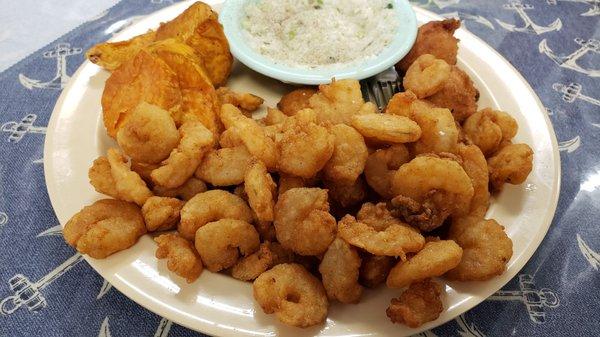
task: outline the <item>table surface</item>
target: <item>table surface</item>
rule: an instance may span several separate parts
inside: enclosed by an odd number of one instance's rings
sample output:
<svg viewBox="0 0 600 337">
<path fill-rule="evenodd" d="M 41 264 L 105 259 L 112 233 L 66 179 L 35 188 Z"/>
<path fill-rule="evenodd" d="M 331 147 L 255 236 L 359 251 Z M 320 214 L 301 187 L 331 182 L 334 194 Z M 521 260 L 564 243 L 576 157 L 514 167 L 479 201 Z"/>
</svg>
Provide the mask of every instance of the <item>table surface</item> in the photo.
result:
<svg viewBox="0 0 600 337">
<path fill-rule="evenodd" d="M 137 18 L 170 4 L 171 0 L 102 0 L 91 6 L 82 6 L 83 1 L 48 0 L 43 2 L 23 1 L 10 3 L 1 0 L 3 12 L 0 16 L 0 154 L 0 301 L 10 303 L 19 287 L 31 285 L 31 301 L 16 307 L 7 305 L 0 307 L 0 336 L 30 336 L 40 334 L 58 336 L 193 336 L 198 334 L 147 311 L 115 290 L 87 265 L 76 252 L 65 244 L 46 192 L 42 158 L 45 128 L 57 98 L 69 77 L 84 60 L 84 51 L 94 44 L 107 39 Z M 412 3 L 446 16 L 461 18 L 465 27 L 493 46 L 521 72 L 540 97 L 552 121 L 560 146 L 562 166 L 562 188 L 557 212 L 548 234 L 532 259 L 502 290 L 475 308 L 446 324 L 419 335 L 424 336 L 590 336 L 600 334 L 600 18 L 600 0 L 536 0 L 516 1 L 419 0 Z M 59 47 L 69 51 L 66 56 L 55 56 Z M 24 25 L 20 17 L 33 18 L 35 23 Z"/>
</svg>

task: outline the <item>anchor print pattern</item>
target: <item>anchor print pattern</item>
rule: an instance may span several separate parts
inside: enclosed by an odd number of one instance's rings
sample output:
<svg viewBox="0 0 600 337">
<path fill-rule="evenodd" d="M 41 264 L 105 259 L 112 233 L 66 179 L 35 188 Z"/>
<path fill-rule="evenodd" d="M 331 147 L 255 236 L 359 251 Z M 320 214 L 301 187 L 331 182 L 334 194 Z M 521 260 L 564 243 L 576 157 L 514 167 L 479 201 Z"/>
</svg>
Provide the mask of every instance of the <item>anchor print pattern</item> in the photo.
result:
<svg viewBox="0 0 600 337">
<path fill-rule="evenodd" d="M 0 231 L 8 222 L 8 215 L 4 212 L 0 212 Z"/>
<path fill-rule="evenodd" d="M 54 78 L 46 82 L 42 82 L 36 79 L 32 79 L 23 74 L 19 74 L 19 81 L 24 87 L 31 90 L 35 88 L 44 89 L 63 89 L 70 77 L 67 73 L 67 66 L 66 61 L 68 56 L 79 54 L 82 52 L 82 48 L 71 48 L 69 43 L 59 43 L 54 50 L 44 52 L 43 57 L 48 59 L 52 58 L 56 60 L 56 73 Z"/>
<path fill-rule="evenodd" d="M 581 140 L 580 136 L 577 136 L 573 138 L 565 141 L 559 142 L 559 151 L 564 152 L 571 153 L 575 151 L 579 148 L 581 144 Z"/>
<path fill-rule="evenodd" d="M 587 69 L 577 64 L 578 60 L 589 52 L 596 54 L 600 54 L 600 40 L 592 39 L 585 40 L 581 38 L 575 38 L 574 40 L 580 47 L 569 55 L 560 56 L 555 53 L 548 45 L 547 39 L 543 39 L 539 44 L 538 48 L 540 53 L 544 54 L 561 67 L 573 70 L 587 75 L 591 77 L 600 77 L 600 69 Z"/>
<path fill-rule="evenodd" d="M 600 100 L 582 94 L 582 85 L 578 83 L 570 83 L 567 85 L 560 83 L 555 83 L 551 86 L 554 90 L 562 94 L 561 99 L 568 103 L 572 103 L 577 100 L 584 101 L 595 105 L 600 106 Z"/>
<path fill-rule="evenodd" d="M 546 288 L 537 289 L 532 276 L 527 274 L 521 274 L 518 276 L 519 282 L 519 290 L 500 290 L 486 300 L 499 301 L 515 301 L 522 302 L 525 306 L 530 319 L 533 323 L 540 324 L 545 323 L 546 319 L 546 309 L 559 307 L 560 303 L 558 296 L 550 289 Z"/>
<path fill-rule="evenodd" d="M 547 3 L 551 5 L 557 5 L 558 2 L 563 2 L 580 3 L 587 4 L 592 7 L 587 11 L 583 13 L 579 14 L 582 16 L 595 16 L 600 15 L 600 0 L 547 0 Z"/>
<path fill-rule="evenodd" d="M 470 322 L 467 321 L 466 316 L 467 315 L 463 314 L 458 317 L 455 320 L 459 327 L 458 331 L 457 329 L 458 334 L 462 337 L 486 337 L 486 335 L 480 331 L 474 323 Z"/>
<path fill-rule="evenodd" d="M 18 122 L 13 121 L 4 123 L 0 128 L 0 131 L 9 133 L 8 141 L 16 143 L 23 139 L 24 136 L 29 133 L 40 134 L 46 134 L 46 127 L 33 126 L 37 118 L 37 114 L 27 114 Z"/>
<path fill-rule="evenodd" d="M 529 4 L 524 4 L 519 1 L 513 1 L 503 5 L 503 9 L 511 10 L 515 11 L 524 23 L 525 25 L 521 27 L 507 23 L 498 19 L 495 20 L 500 26 L 509 31 L 514 32 L 520 32 L 533 33 L 537 35 L 553 31 L 559 31 L 562 27 L 562 21 L 558 17 L 554 22 L 547 26 L 543 26 L 535 23 L 529 16 L 525 11 L 533 9 L 535 7 Z"/>
<path fill-rule="evenodd" d="M 425 8 L 433 7 L 434 6 L 441 9 L 451 6 L 456 5 L 460 3 L 460 0 L 409 0 L 411 3 Z"/>
<path fill-rule="evenodd" d="M 493 23 L 486 18 L 480 15 L 475 15 L 467 13 L 454 11 L 456 12 L 454 12 L 442 13 L 441 16 L 448 18 L 458 18 L 464 21 L 465 20 L 469 20 L 477 23 L 487 27 L 491 29 L 495 29 Z"/>
<path fill-rule="evenodd" d="M 578 246 L 580 250 L 584 257 L 595 270 L 598 271 L 600 267 L 600 254 L 591 249 L 588 245 L 582 238 L 578 233 L 577 236 L 577 240 Z"/>
</svg>

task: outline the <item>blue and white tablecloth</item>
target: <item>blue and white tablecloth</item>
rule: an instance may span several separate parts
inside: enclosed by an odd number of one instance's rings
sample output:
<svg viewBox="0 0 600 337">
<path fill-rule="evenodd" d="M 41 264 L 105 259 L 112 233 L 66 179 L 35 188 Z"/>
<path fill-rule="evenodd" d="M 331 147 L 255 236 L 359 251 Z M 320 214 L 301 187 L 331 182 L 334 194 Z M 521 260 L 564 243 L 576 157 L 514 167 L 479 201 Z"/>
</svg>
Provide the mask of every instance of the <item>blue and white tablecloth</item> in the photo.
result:
<svg viewBox="0 0 600 337">
<path fill-rule="evenodd" d="M 540 97 L 553 123 L 560 145 L 562 165 L 562 189 L 557 212 L 549 232 L 534 256 L 518 275 L 499 292 L 475 308 L 454 320 L 420 336 L 600 336 L 600 14 L 600 0 L 531 0 L 515 1 L 493 0 L 420 0 L 413 3 L 446 16 L 460 16 L 467 29 L 481 37 L 506 57 L 526 78 Z M 45 128 L 56 100 L 69 77 L 84 60 L 84 51 L 94 44 L 105 40 L 136 18 L 171 4 L 169 0 L 123 0 L 108 10 L 90 15 L 91 19 L 0 73 L 0 302 L 0 336 L 194 336 L 198 334 L 151 313 L 116 291 L 88 266 L 74 250 L 65 244 L 46 192 L 42 159 Z M 7 4 L 0 0 L 0 7 L 18 8 L 18 2 Z M 69 14 L 69 8 L 48 6 L 54 10 Z M 0 21 L 0 41 L 7 23 Z M 2 54 L 16 52 L 3 47 Z"/>
</svg>

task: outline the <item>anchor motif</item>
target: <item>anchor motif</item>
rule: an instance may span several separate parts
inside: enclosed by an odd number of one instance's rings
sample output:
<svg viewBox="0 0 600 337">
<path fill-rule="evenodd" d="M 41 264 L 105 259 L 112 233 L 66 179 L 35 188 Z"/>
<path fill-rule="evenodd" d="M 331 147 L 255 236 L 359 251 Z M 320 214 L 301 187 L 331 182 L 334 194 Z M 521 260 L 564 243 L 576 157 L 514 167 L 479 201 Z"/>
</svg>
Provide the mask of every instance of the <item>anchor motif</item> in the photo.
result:
<svg viewBox="0 0 600 337">
<path fill-rule="evenodd" d="M 8 142 L 18 142 L 28 133 L 46 134 L 46 127 L 38 127 L 33 125 L 37 118 L 37 114 L 28 114 L 22 118 L 20 122 L 16 122 L 12 121 L 3 124 L 0 128 L 1 132 L 9 132 L 10 134 L 8 138 Z"/>
<path fill-rule="evenodd" d="M 584 16 L 595 16 L 600 15 L 600 0 L 547 0 L 547 3 L 551 5 L 557 5 L 557 1 L 568 2 L 578 3 L 582 3 L 590 5 L 591 7 L 588 11 L 581 14 L 579 15 Z"/>
<path fill-rule="evenodd" d="M 31 90 L 34 88 L 47 89 L 62 89 L 71 77 L 67 75 L 66 58 L 69 56 L 79 54 L 82 52 L 82 48 L 71 48 L 69 43 L 59 43 L 54 50 L 44 52 L 43 57 L 46 58 L 56 58 L 56 68 L 57 66 L 55 77 L 49 81 L 45 82 L 29 78 L 23 74 L 19 74 L 19 80 L 24 87 Z"/>
<path fill-rule="evenodd" d="M 412 335 L 409 337 L 438 337 L 432 330 L 428 330 L 417 334 Z"/>
<path fill-rule="evenodd" d="M 110 334 L 109 316 L 106 316 L 102 323 L 101 324 L 99 332 L 98 337 L 112 337 L 111 332 Z"/>
<path fill-rule="evenodd" d="M 36 236 L 37 238 L 45 236 L 62 236 L 62 228 L 60 225 L 56 225 L 40 233 Z"/>
<path fill-rule="evenodd" d="M 473 323 L 469 323 L 466 319 L 465 314 L 463 314 L 458 317 L 455 320 L 459 326 L 460 329 L 458 330 L 457 331 L 461 337 L 485 337 L 486 335 L 477 328 Z"/>
<path fill-rule="evenodd" d="M 559 151 L 566 151 L 567 153 L 571 153 L 578 149 L 581 144 L 581 140 L 579 136 L 577 136 L 569 140 L 561 142 L 560 141 L 558 145 L 559 147 Z"/>
<path fill-rule="evenodd" d="M 599 270 L 600 266 L 600 254 L 599 254 L 591 249 L 581 237 L 578 233 L 577 235 L 577 239 L 580 250 L 584 256 L 585 258 L 595 270 Z"/>
<path fill-rule="evenodd" d="M 562 96 L 562 100 L 568 103 L 573 103 L 577 99 L 596 105 L 600 106 L 600 100 L 581 94 L 582 89 L 582 85 L 578 83 L 570 83 L 566 85 L 559 83 L 554 83 L 552 86 L 553 89 L 558 92 L 563 94 Z"/>
<path fill-rule="evenodd" d="M 170 3 L 173 4 L 173 0 L 151 0 L 151 3 L 156 4 Z"/>
<path fill-rule="evenodd" d="M 47 306 L 46 300 L 41 292 L 46 287 L 70 269 L 83 260 L 82 254 L 77 253 L 65 261 L 60 265 L 37 281 L 32 283 L 26 275 L 18 274 L 12 277 L 8 282 L 13 295 L 7 297 L 0 301 L 0 313 L 3 315 L 9 315 L 13 313 L 22 306 L 26 306 L 30 312 L 36 313 Z"/>
<path fill-rule="evenodd" d="M 156 331 L 155 332 L 154 337 L 167 337 L 169 334 L 173 322 L 163 317 L 160 321 Z"/>
<path fill-rule="evenodd" d="M 434 5 L 441 9 L 454 5 L 458 4 L 461 0 L 427 0 L 426 2 L 422 2 L 417 0 L 410 0 L 411 3 L 415 3 L 417 5 L 421 7 L 430 7 Z"/>
<path fill-rule="evenodd" d="M 104 278 L 103 283 L 103 284 L 96 298 L 96 300 L 98 300 L 102 298 L 105 295 L 112 289 L 112 285 L 107 281 Z"/>
<path fill-rule="evenodd" d="M 8 215 L 6 213 L 2 212 L 0 212 L 0 230 L 8 221 Z"/>
<path fill-rule="evenodd" d="M 577 60 L 585 55 L 589 52 L 600 53 L 600 41 L 595 39 L 585 40 L 581 38 L 575 38 L 574 41 L 581 47 L 569 55 L 563 56 L 558 56 L 549 48 L 546 39 L 542 40 L 539 45 L 539 51 L 547 56 L 558 65 L 561 67 L 577 71 L 578 72 L 583 73 L 591 77 L 600 77 L 600 69 L 585 69 L 577 64 Z"/>
<path fill-rule="evenodd" d="M 478 15 L 474 15 L 467 13 L 459 12 L 455 11 L 455 12 L 442 13 L 440 15 L 446 18 L 458 18 L 464 20 L 471 20 L 477 23 L 484 25 L 493 30 L 495 30 L 495 28 L 493 24 L 486 18 L 482 16 Z"/>
<path fill-rule="evenodd" d="M 517 13 L 524 22 L 526 26 L 520 27 L 504 22 L 500 20 L 496 19 L 496 22 L 501 26 L 507 30 L 513 32 L 525 32 L 534 33 L 537 35 L 552 31 L 559 31 L 562 27 L 562 21 L 558 17 L 554 22 L 548 26 L 542 26 L 535 23 L 527 14 L 525 10 L 533 9 L 534 7 L 528 4 L 524 4 L 520 1 L 512 1 L 508 3 L 503 5 L 503 9 L 513 10 L 517 12 Z"/>
<path fill-rule="evenodd" d="M 600 123 L 591 123 L 591 125 L 595 127 L 600 128 Z"/>
<path fill-rule="evenodd" d="M 488 298 L 488 300 L 503 301 L 520 301 L 524 303 L 528 312 L 531 321 L 538 324 L 543 324 L 546 320 L 545 308 L 556 308 L 560 304 L 559 299 L 553 291 L 547 288 L 537 289 L 533 280 L 533 276 L 526 274 L 519 274 L 519 290 L 511 291 L 501 290 Z"/>
</svg>

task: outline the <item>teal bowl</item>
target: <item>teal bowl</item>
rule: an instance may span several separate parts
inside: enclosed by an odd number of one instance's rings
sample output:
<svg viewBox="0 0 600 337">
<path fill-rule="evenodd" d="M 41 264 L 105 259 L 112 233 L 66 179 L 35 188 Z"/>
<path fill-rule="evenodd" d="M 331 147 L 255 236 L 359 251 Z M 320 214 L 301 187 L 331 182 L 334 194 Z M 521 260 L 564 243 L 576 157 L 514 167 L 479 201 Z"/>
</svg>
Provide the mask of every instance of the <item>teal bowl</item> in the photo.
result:
<svg viewBox="0 0 600 337">
<path fill-rule="evenodd" d="M 233 56 L 250 68 L 260 73 L 287 83 L 314 85 L 332 82 L 332 78 L 341 79 L 351 78 L 359 80 L 367 78 L 377 74 L 394 65 L 408 53 L 414 43 L 417 33 L 417 23 L 415 13 L 407 0 L 397 0 L 391 1 L 394 5 L 393 9 L 397 14 L 399 22 L 397 33 L 391 44 L 386 47 L 379 55 L 368 59 L 361 63 L 354 62 L 350 65 L 343 65 L 339 67 L 332 67 L 311 69 L 303 68 L 295 68 L 289 65 L 279 64 L 255 51 L 247 44 L 243 35 L 241 25 L 244 7 L 249 1 L 261 1 L 259 0 L 227 0 L 224 5 L 219 15 L 219 20 L 223 26 L 230 45 Z"/>
</svg>

